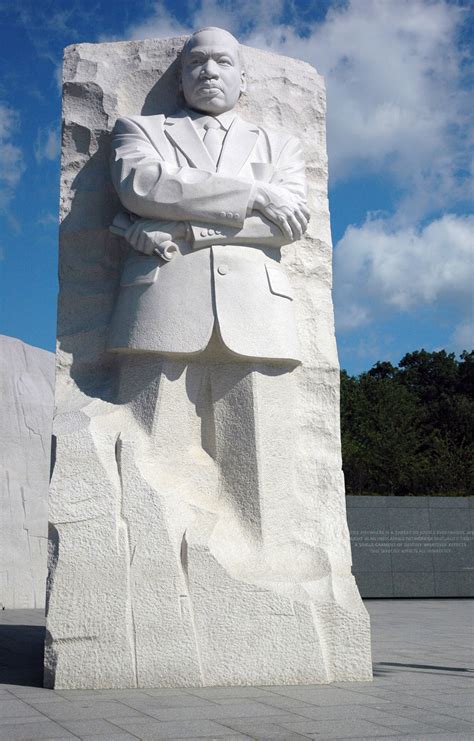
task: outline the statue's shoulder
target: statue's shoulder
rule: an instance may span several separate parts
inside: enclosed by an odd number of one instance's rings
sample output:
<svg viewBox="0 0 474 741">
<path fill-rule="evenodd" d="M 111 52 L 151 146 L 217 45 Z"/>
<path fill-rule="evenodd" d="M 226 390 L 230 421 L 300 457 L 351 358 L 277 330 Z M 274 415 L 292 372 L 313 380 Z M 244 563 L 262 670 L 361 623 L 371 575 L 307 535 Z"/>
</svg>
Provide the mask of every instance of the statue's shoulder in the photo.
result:
<svg viewBox="0 0 474 741">
<path fill-rule="evenodd" d="M 264 124 L 258 126 L 259 135 L 267 142 L 270 150 L 274 155 L 278 155 L 285 151 L 289 150 L 292 151 L 300 148 L 300 142 L 296 131 L 296 133 L 283 128 L 275 127 L 269 127 Z"/>
<path fill-rule="evenodd" d="M 117 119 L 114 129 L 114 134 L 132 133 L 136 131 L 137 127 L 146 133 L 155 132 L 162 129 L 165 121 L 165 117 L 162 113 L 155 115 L 149 115 L 145 116 L 141 115 L 134 115 L 121 117 Z"/>
</svg>

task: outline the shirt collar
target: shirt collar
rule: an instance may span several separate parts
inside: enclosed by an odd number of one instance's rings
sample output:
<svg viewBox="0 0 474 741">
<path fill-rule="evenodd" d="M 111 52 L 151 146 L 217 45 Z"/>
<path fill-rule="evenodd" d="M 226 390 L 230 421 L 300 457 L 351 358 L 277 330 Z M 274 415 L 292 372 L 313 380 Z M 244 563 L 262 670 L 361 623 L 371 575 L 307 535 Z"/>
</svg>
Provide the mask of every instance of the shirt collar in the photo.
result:
<svg viewBox="0 0 474 741">
<path fill-rule="evenodd" d="M 236 117 L 236 114 L 234 110 L 230 110 L 211 117 L 215 118 L 219 122 L 223 129 L 228 130 Z M 193 121 L 198 126 L 202 126 L 206 119 L 212 114 L 208 114 L 188 108 L 186 108 L 185 112 Z"/>
</svg>

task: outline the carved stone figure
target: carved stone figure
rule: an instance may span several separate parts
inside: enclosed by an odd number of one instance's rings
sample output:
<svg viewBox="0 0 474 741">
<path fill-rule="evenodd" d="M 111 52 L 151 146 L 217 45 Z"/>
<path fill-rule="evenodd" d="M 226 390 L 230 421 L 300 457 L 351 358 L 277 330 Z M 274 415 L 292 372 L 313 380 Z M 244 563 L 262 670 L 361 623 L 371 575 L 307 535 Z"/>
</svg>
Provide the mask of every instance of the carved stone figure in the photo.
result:
<svg viewBox="0 0 474 741">
<path fill-rule="evenodd" d="M 76 46 L 65 50 L 59 334 L 55 465 L 50 494 L 50 540 L 45 683 L 57 687 L 131 687 L 306 683 L 371 678 L 369 621 L 352 576 L 340 452 L 337 362 L 330 291 L 331 257 L 324 130 L 324 85 L 314 69 L 304 63 L 242 46 L 223 29 L 206 28 L 188 38 Z"/>
<path fill-rule="evenodd" d="M 200 353 L 208 344 L 213 333 L 237 359 L 260 358 L 283 362 L 299 362 L 299 351 L 292 305 L 293 294 L 286 275 L 278 263 L 280 247 L 300 238 L 309 220 L 303 157 L 298 139 L 284 132 L 256 126 L 241 119 L 234 110 L 240 94 L 245 90 L 245 74 L 240 65 L 238 42 L 226 31 L 210 28 L 194 33 L 182 51 L 182 88 L 188 108 L 171 115 L 139 116 L 118 120 L 114 131 L 112 165 L 113 180 L 123 206 L 136 217 L 124 233 L 136 251 L 125 264 L 109 345 L 110 349 L 181 354 Z"/>
</svg>

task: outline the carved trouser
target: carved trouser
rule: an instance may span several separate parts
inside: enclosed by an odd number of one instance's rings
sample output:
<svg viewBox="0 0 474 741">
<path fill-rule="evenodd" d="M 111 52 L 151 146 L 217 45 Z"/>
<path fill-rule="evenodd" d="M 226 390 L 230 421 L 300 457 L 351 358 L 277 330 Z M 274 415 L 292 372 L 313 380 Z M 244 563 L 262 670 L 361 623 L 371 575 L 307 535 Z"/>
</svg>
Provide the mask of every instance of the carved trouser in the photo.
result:
<svg viewBox="0 0 474 741">
<path fill-rule="evenodd" d="M 128 403 L 139 426 L 146 436 L 148 452 L 144 457 L 147 479 L 155 490 L 186 502 L 193 508 L 202 508 L 215 513 L 226 509 L 243 536 L 272 545 L 284 538 L 289 528 L 284 500 L 293 488 L 292 445 L 295 399 L 291 366 L 261 362 L 236 362 L 215 333 L 205 351 L 194 358 L 173 358 L 149 354 L 129 355 L 122 357 L 119 394 L 121 403 Z"/>
</svg>

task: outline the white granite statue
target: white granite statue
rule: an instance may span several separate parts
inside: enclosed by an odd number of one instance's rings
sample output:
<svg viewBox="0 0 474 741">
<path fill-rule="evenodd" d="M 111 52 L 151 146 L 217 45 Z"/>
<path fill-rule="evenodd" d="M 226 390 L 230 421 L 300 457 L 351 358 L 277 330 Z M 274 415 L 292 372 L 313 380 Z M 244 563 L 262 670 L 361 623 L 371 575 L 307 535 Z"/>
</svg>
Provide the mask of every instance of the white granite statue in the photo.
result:
<svg viewBox="0 0 474 741">
<path fill-rule="evenodd" d="M 124 687 L 307 683 L 371 678 L 369 622 L 351 573 L 340 456 L 337 365 L 330 293 L 330 241 L 324 132 L 324 87 L 316 72 L 306 64 L 243 47 L 225 30 L 206 27 L 185 40 L 178 73 L 173 72 L 183 39 L 76 46 L 66 50 L 64 108 L 62 271 L 56 463 L 50 495 L 50 565 L 46 655 L 46 685 L 60 687 Z M 104 201 L 104 133 L 116 121 L 112 136 L 112 180 L 123 210 L 108 190 Z M 152 86 L 157 68 L 162 99 Z M 242 59 L 251 83 L 244 97 L 246 81 Z"/>
<path fill-rule="evenodd" d="M 300 360 L 293 309 L 293 293 L 279 261 L 279 247 L 301 238 L 309 219 L 303 156 L 297 138 L 284 132 L 256 126 L 241 119 L 234 108 L 245 87 L 245 74 L 240 65 L 238 41 L 226 31 L 209 27 L 194 34 L 184 47 L 181 58 L 183 94 L 188 107 L 171 116 L 137 116 L 117 120 L 113 138 L 112 177 L 123 206 L 135 216 L 124 234 L 136 251 L 129 256 L 124 271 L 109 344 L 110 349 L 190 355 L 204 351 L 214 334 L 215 343 L 224 346 L 238 361 L 253 358 L 289 363 Z"/>
</svg>

